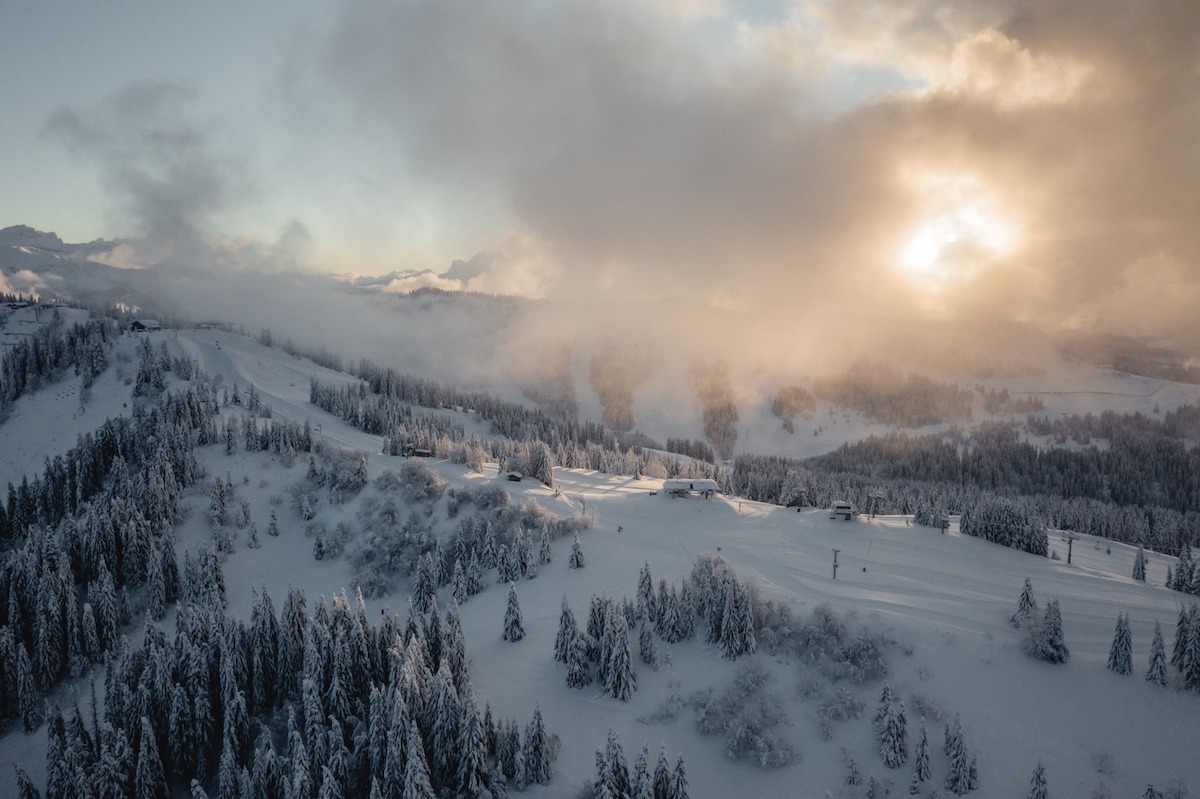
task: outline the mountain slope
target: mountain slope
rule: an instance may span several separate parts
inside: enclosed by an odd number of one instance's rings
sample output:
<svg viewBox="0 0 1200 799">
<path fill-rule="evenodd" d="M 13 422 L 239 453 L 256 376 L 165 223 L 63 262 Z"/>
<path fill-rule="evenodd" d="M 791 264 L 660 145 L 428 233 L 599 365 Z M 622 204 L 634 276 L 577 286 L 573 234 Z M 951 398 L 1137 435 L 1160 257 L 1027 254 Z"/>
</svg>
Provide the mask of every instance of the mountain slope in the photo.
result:
<svg viewBox="0 0 1200 799">
<path fill-rule="evenodd" d="M 573 795 L 594 773 L 594 750 L 604 747 L 609 727 L 619 734 L 630 762 L 643 745 L 684 755 L 693 796 L 865 796 L 866 785 L 846 786 L 842 748 L 852 753 L 865 777 L 891 782 L 893 794 L 903 792 L 912 774 L 911 762 L 893 771 L 882 766 L 871 724 L 883 682 L 836 683 L 791 653 L 759 653 L 730 663 L 700 636 L 674 645 L 657 642 L 663 662 L 658 672 L 637 664 L 639 689 L 627 704 L 603 696 L 596 686 L 579 692 L 565 687 L 565 668 L 551 659 L 562 596 L 582 623 L 592 594 L 634 598 L 641 565 L 678 586 L 702 552 L 720 556 L 766 600 L 788 603 L 799 621 L 825 603 L 852 629 L 884 634 L 898 643 L 888 648 L 889 682 L 908 708 L 910 753 L 922 710 L 927 716 L 936 786 L 950 766 L 940 747 L 942 725 L 960 713 L 968 746 L 978 757 L 981 797 L 1023 795 L 1035 762 L 1044 762 L 1053 793 L 1090 794 L 1102 781 L 1113 795 L 1139 795 L 1148 783 L 1200 783 L 1193 730 L 1200 699 L 1173 686 L 1159 689 L 1143 681 L 1151 628 L 1161 620 L 1169 644 L 1181 595 L 1159 587 L 1173 559 L 1151 554 L 1148 584 L 1130 580 L 1134 550 L 1081 538 L 1066 565 L 1065 542 L 1050 539 L 1064 561 L 1039 558 L 963 536 L 911 525 L 902 517 L 834 523 L 823 510 L 800 512 L 731 498 L 671 499 L 652 481 L 570 470 L 556 470 L 557 492 L 532 483 L 500 481 L 493 464 L 479 473 L 445 462 L 431 465 L 452 486 L 501 485 L 519 502 L 535 500 L 555 515 L 586 514 L 594 523 L 581 537 L 587 563 L 581 571 L 566 568 L 569 540 L 559 540 L 535 579 L 516 583 L 529 635 L 517 644 L 501 640 L 505 588 L 495 584 L 463 605 L 462 614 L 476 693 L 499 717 L 525 719 L 536 702 L 563 744 L 549 788 L 529 787 L 531 796 Z M 384 495 L 374 486 L 346 506 L 320 502 L 315 520 L 330 530 L 343 521 L 354 531 L 344 559 L 315 561 L 307 525 L 290 499 L 292 488 L 305 483 L 305 464 L 212 446 L 202 452 L 209 475 L 230 477 L 257 525 L 263 548 L 249 550 L 244 529 L 224 565 L 232 614 L 247 618 L 254 589 L 265 587 L 279 607 L 289 585 L 303 586 L 311 602 L 356 584 L 351 558 L 363 535 L 356 522 L 362 500 Z M 307 404 L 307 378 L 348 379 L 239 336 L 212 331 L 149 334 L 150 340 L 193 358 L 230 388 L 252 384 L 276 417 L 319 425 L 324 440 L 366 451 L 371 480 L 405 461 L 376 454 L 382 443 Z M 762 666 L 769 703 L 787 719 L 773 730 L 800 753 L 796 763 L 772 771 L 726 758 L 724 741 L 696 732 L 694 696 L 711 688 L 720 696 L 748 661 Z M 1027 576 L 1042 604 L 1054 597 L 1061 602 L 1071 659 L 1058 667 L 1028 658 L 1008 620 Z M 71 420 L 53 401 L 47 385 L 0 428 L 0 441 L 16 440 L 20 430 L 84 430 L 88 419 Z M 209 479 L 189 489 L 176 547 L 194 553 L 209 540 Z M 0 761 L 18 761 L 41 783 L 44 731 L 27 737 L 12 729 L 0 741 Z M 1120 678 L 1104 668 L 1118 612 L 1130 614 L 1134 645 L 1134 675 Z M 836 723 L 831 742 L 820 735 L 819 707 L 844 687 L 863 704 L 863 718 Z M 368 601 L 369 612 L 403 611 L 407 581 L 395 593 Z M 65 706 L 88 695 L 85 680 L 57 688 L 50 700 Z M 440 504 L 433 515 L 438 537 L 450 541 L 456 525 Z M 9 474 L 18 469 L 16 448 L 0 447 Z M 272 511 L 279 517 L 280 537 L 264 536 Z M 0 794 L 13 793 L 10 770 L 0 777 Z M 837 580 L 831 576 L 833 549 L 840 549 Z M 122 397 L 118 380 L 104 391 Z M 161 625 L 174 629 L 170 613 Z"/>
</svg>

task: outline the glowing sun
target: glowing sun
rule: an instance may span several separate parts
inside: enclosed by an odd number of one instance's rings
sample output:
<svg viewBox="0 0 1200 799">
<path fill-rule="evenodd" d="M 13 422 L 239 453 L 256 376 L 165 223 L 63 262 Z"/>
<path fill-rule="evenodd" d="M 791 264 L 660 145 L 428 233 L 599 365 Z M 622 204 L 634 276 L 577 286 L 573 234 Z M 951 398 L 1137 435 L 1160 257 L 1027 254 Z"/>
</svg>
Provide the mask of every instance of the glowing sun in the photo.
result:
<svg viewBox="0 0 1200 799">
<path fill-rule="evenodd" d="M 896 265 L 901 274 L 925 288 L 940 289 L 972 276 L 991 263 L 1015 252 L 1019 238 L 1018 227 L 1006 216 L 997 195 L 975 177 L 961 176 L 924 176 L 912 181 L 918 197 L 919 218 L 897 253 Z"/>
</svg>

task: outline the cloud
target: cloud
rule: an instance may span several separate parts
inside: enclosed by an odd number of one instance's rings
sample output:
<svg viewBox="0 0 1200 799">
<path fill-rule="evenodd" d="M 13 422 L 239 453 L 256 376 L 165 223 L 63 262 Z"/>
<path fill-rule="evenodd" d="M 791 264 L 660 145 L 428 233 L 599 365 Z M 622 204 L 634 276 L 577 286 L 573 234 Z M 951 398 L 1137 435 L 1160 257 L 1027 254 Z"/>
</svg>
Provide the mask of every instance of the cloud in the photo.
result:
<svg viewBox="0 0 1200 799">
<path fill-rule="evenodd" d="M 150 258 L 188 262 L 208 255 L 206 239 L 216 213 L 230 202 L 238 170 L 231 160 L 214 153 L 212 127 L 192 118 L 189 112 L 195 93 L 181 85 L 149 80 L 125 86 L 102 99 L 94 108 L 84 110 L 63 106 L 51 114 L 44 124 L 44 134 L 60 139 L 76 154 L 99 165 L 109 190 L 116 196 L 134 229 L 129 232 L 145 239 L 144 247 L 154 248 Z"/>
<path fill-rule="evenodd" d="M 145 81 L 126 85 L 104 97 L 92 108 L 60 107 L 44 121 L 43 135 L 62 141 L 78 158 L 97 164 L 105 184 L 123 217 L 116 222 L 127 236 L 109 253 L 95 260 L 124 269 L 163 264 L 179 268 L 208 269 L 250 268 L 273 271 L 303 267 L 312 245 L 309 229 L 295 218 L 284 223 L 273 242 L 242 234 L 231 235 L 222 228 L 236 213 L 245 211 L 257 191 L 258 177 L 248 150 L 227 139 L 220 123 L 195 116 L 196 94 L 186 86 L 164 81 Z"/>
<path fill-rule="evenodd" d="M 796 350 L 903 346 L 927 320 L 1107 327 L 1113 320 L 1200 350 L 1200 316 L 1146 310 L 1150 295 L 1200 285 L 1200 153 L 1195 146 L 1200 9 L 1191 4 L 1097 0 L 1086 7 L 1026 0 L 799 0 L 776 3 L 601 0 L 480 4 L 459 0 L 344 0 L 329 25 L 293 38 L 279 92 L 296 131 L 297 165 L 317 162 L 337 179 L 327 202 L 359 236 L 354 249 L 387 260 L 410 237 L 453 243 L 423 278 L 425 283 L 543 298 L 571 310 L 546 321 L 595 340 L 613 333 L 666 340 L 684 331 L 697 350 L 734 358 L 764 349 L 790 359 Z M 221 234 L 217 229 L 253 190 L 244 159 L 234 158 L 220 127 L 192 117 L 189 93 L 169 84 L 143 84 L 117 93 L 90 110 L 62 109 L 46 129 L 98 163 L 132 219 L 166 259 L 202 258 L 222 266 L 304 267 L 321 230 L 295 223 L 273 245 Z M 447 263 L 484 250 L 486 268 L 445 272 Z M 912 269 L 912 242 L 924 240 L 922 260 Z"/>
<path fill-rule="evenodd" d="M 14 295 L 21 295 L 39 297 L 47 287 L 44 281 L 35 273 L 29 270 L 20 270 L 10 274 L 0 272 L 0 293 Z"/>
</svg>

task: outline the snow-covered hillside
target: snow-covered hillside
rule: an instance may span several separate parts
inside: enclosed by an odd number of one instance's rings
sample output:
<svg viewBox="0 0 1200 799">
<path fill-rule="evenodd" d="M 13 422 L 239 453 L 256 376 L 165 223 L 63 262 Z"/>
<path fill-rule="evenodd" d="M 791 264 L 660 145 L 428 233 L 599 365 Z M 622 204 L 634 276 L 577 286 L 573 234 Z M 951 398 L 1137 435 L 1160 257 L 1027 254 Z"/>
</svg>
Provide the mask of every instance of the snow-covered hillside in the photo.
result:
<svg viewBox="0 0 1200 799">
<path fill-rule="evenodd" d="M 878 359 L 904 355 L 886 348 L 838 348 L 837 340 L 861 336 L 852 319 L 820 348 L 780 345 L 771 322 L 743 313 L 634 300 L 594 306 L 591 301 L 531 300 L 444 291 L 403 295 L 379 291 L 372 281 L 304 273 L 279 274 L 222 266 L 156 265 L 137 270 L 114 268 L 129 245 L 117 241 L 66 245 L 54 235 L 21 226 L 0 229 L 0 289 L 69 297 L 102 304 L 115 303 L 181 322 L 218 321 L 255 334 L 267 328 L 277 342 L 292 341 L 303 350 L 334 353 L 348 362 L 365 357 L 384 367 L 525 403 L 549 394 L 577 409 L 582 420 L 600 420 L 605 409 L 592 373 L 596 358 L 614 351 L 645 362 L 648 373 L 631 388 L 632 427 L 656 440 L 705 438 L 704 407 L 696 392 L 696 367 L 707 364 L 728 368 L 737 414 L 735 452 L 802 458 L 826 453 L 845 443 L 895 429 L 819 398 L 814 412 L 797 416 L 791 433 L 772 412 L 772 400 L 784 385 L 811 389 L 816 379 L 839 373 L 864 355 Z M 965 389 L 1008 390 L 1016 398 L 1041 401 L 1046 415 L 1096 413 L 1109 409 L 1125 412 L 1162 413 L 1200 398 L 1200 386 L 1132 375 L 1061 356 L 1045 334 L 1022 329 L 1017 345 L 1003 346 L 991 337 L 949 330 L 927 334 L 907 367 Z M 987 413 L 976 394 L 971 423 L 1024 415 Z M 915 332 L 895 320 L 898 349 Z M 917 429 L 921 433 L 947 429 L 949 423 Z"/>
<path fill-rule="evenodd" d="M 595 753 L 615 730 L 630 764 L 645 745 L 653 762 L 662 746 L 671 762 L 683 755 L 692 797 L 865 797 L 872 778 L 892 795 L 904 795 L 913 776 L 912 754 L 923 716 L 929 733 L 933 781 L 922 786 L 922 796 L 941 788 L 951 765 L 942 748 L 943 728 L 959 715 L 969 751 L 978 757 L 979 797 L 1025 796 L 1035 764 L 1044 763 L 1052 796 L 1141 796 L 1147 784 L 1200 786 L 1196 725 L 1200 696 L 1181 690 L 1178 672 L 1166 688 L 1143 680 L 1154 624 L 1161 621 L 1169 648 L 1182 595 L 1160 587 L 1174 560 L 1151 553 L 1146 583 L 1131 580 L 1135 549 L 1082 537 L 1067 564 L 1066 542 L 1052 535 L 1050 544 L 1062 560 L 1036 557 L 968 537 L 910 524 L 904 516 L 833 522 L 826 511 L 786 509 L 733 498 L 672 498 L 659 491 L 661 482 L 576 470 L 556 469 L 556 487 L 504 480 L 492 463 L 478 471 L 442 460 L 427 463 L 452 488 L 499 486 L 510 493 L 512 506 L 535 501 L 554 516 L 582 515 L 592 526 L 579 534 L 586 566 L 568 569 L 569 537 L 554 541 L 551 561 L 516 583 L 527 635 L 517 643 L 502 639 L 507 590 L 490 570 L 489 587 L 461 605 L 462 623 L 475 693 L 500 718 L 526 720 L 536 704 L 561 745 L 550 786 L 529 785 L 529 796 L 575 796 L 595 774 Z M 450 547 L 460 518 L 450 518 L 447 501 L 410 503 L 376 482 L 386 471 L 400 471 L 406 460 L 377 454 L 383 443 L 307 403 L 310 377 L 334 381 L 351 379 L 241 336 L 215 331 L 168 331 L 124 336 L 116 343 L 114 365 L 94 383 L 84 410 L 70 388 L 80 379 L 70 374 L 21 398 L 0 428 L 0 475 L 36 474 L 44 457 L 62 453 L 103 414 L 125 413 L 141 342 L 193 359 L 229 391 L 254 389 L 276 419 L 311 424 L 321 441 L 366 452 L 369 485 L 344 505 L 317 500 L 312 519 L 301 519 L 297 488 L 324 497 L 306 478 L 307 462 L 216 444 L 200 450 L 207 476 L 184 493 L 185 517 L 174 533 L 177 552 L 193 554 L 213 540 L 209 514 L 212 480 L 228 478 L 257 530 L 261 548 L 249 548 L 250 530 L 229 525 L 235 550 L 223 560 L 230 614 L 247 621 L 255 591 L 266 591 L 279 608 L 290 586 L 303 588 L 312 609 L 319 597 L 356 589 L 355 555 L 365 546 L 364 509 L 389 499 L 427 519 L 436 536 Z M 597 685 L 571 690 L 553 653 L 563 597 L 583 625 L 592 596 L 635 599 L 642 566 L 678 587 L 704 554 L 724 559 L 740 579 L 754 586 L 759 600 L 788 604 L 797 627 L 824 605 L 854 633 L 883 636 L 887 678 L 838 681 L 788 648 L 772 654 L 768 636 L 760 636 L 758 653 L 730 661 L 699 634 L 673 645 L 656 638 L 659 670 L 636 662 L 638 689 L 627 703 L 608 697 Z M 796 754 L 788 765 L 772 769 L 726 757 L 726 738 L 698 732 L 697 710 L 726 694 L 751 664 L 761 668 L 760 712 L 742 721 L 778 716 L 769 733 Z M 1019 632 L 1008 623 L 1026 578 L 1041 604 L 1058 599 L 1071 656 L 1066 664 L 1050 665 L 1022 653 Z M 873 720 L 885 681 L 907 709 L 909 761 L 895 770 L 883 766 Z M 27 736 L 13 723 L 0 740 L 0 763 L 15 762 L 41 786 L 45 778 L 45 726 Z M 1104 668 L 1119 613 L 1130 615 L 1135 673 L 1121 677 Z M 341 558 L 314 560 L 315 530 L 335 531 L 340 521 L 350 533 Z M 88 677 L 62 683 L 47 699 L 52 705 L 89 707 Z M 403 580 L 393 592 L 366 601 L 372 620 L 385 608 L 403 616 L 411 581 Z M 829 723 L 827 741 L 820 720 L 836 708 L 860 708 L 860 717 Z M 0 771 L 0 795 L 16 795 L 12 770 Z M 847 753 L 862 772 L 862 784 L 847 785 Z M 125 632 L 140 644 L 142 615 Z M 483 436 L 487 431 L 469 414 L 458 415 Z M 135 610 L 146 606 L 143 588 L 132 595 Z M 451 602 L 449 586 L 437 594 L 443 610 Z M 173 636 L 174 610 L 159 623 Z M 225 418 L 245 415 L 236 405 L 221 411 Z M 274 514 L 280 535 L 265 534 Z M 1096 386 L 1072 374 L 1072 386 Z M 1129 386 L 1129 397 L 1151 386 Z"/>
</svg>

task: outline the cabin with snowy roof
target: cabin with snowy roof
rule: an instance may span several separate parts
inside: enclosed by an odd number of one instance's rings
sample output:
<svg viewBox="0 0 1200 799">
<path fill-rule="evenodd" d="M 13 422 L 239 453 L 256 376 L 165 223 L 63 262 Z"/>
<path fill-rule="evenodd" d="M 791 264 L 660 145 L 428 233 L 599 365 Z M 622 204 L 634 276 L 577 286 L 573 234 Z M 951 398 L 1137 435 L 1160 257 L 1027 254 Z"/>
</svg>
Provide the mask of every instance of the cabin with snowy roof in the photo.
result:
<svg viewBox="0 0 1200 799">
<path fill-rule="evenodd" d="M 691 478 L 685 479 L 665 479 L 662 491 L 673 497 L 693 495 L 698 495 L 709 500 L 713 495 L 721 491 L 715 480 L 704 478 Z"/>
<path fill-rule="evenodd" d="M 836 519 L 840 518 L 845 521 L 849 521 L 858 515 L 858 511 L 856 510 L 851 502 L 840 500 L 832 502 L 830 513 L 830 519 Z"/>
</svg>

